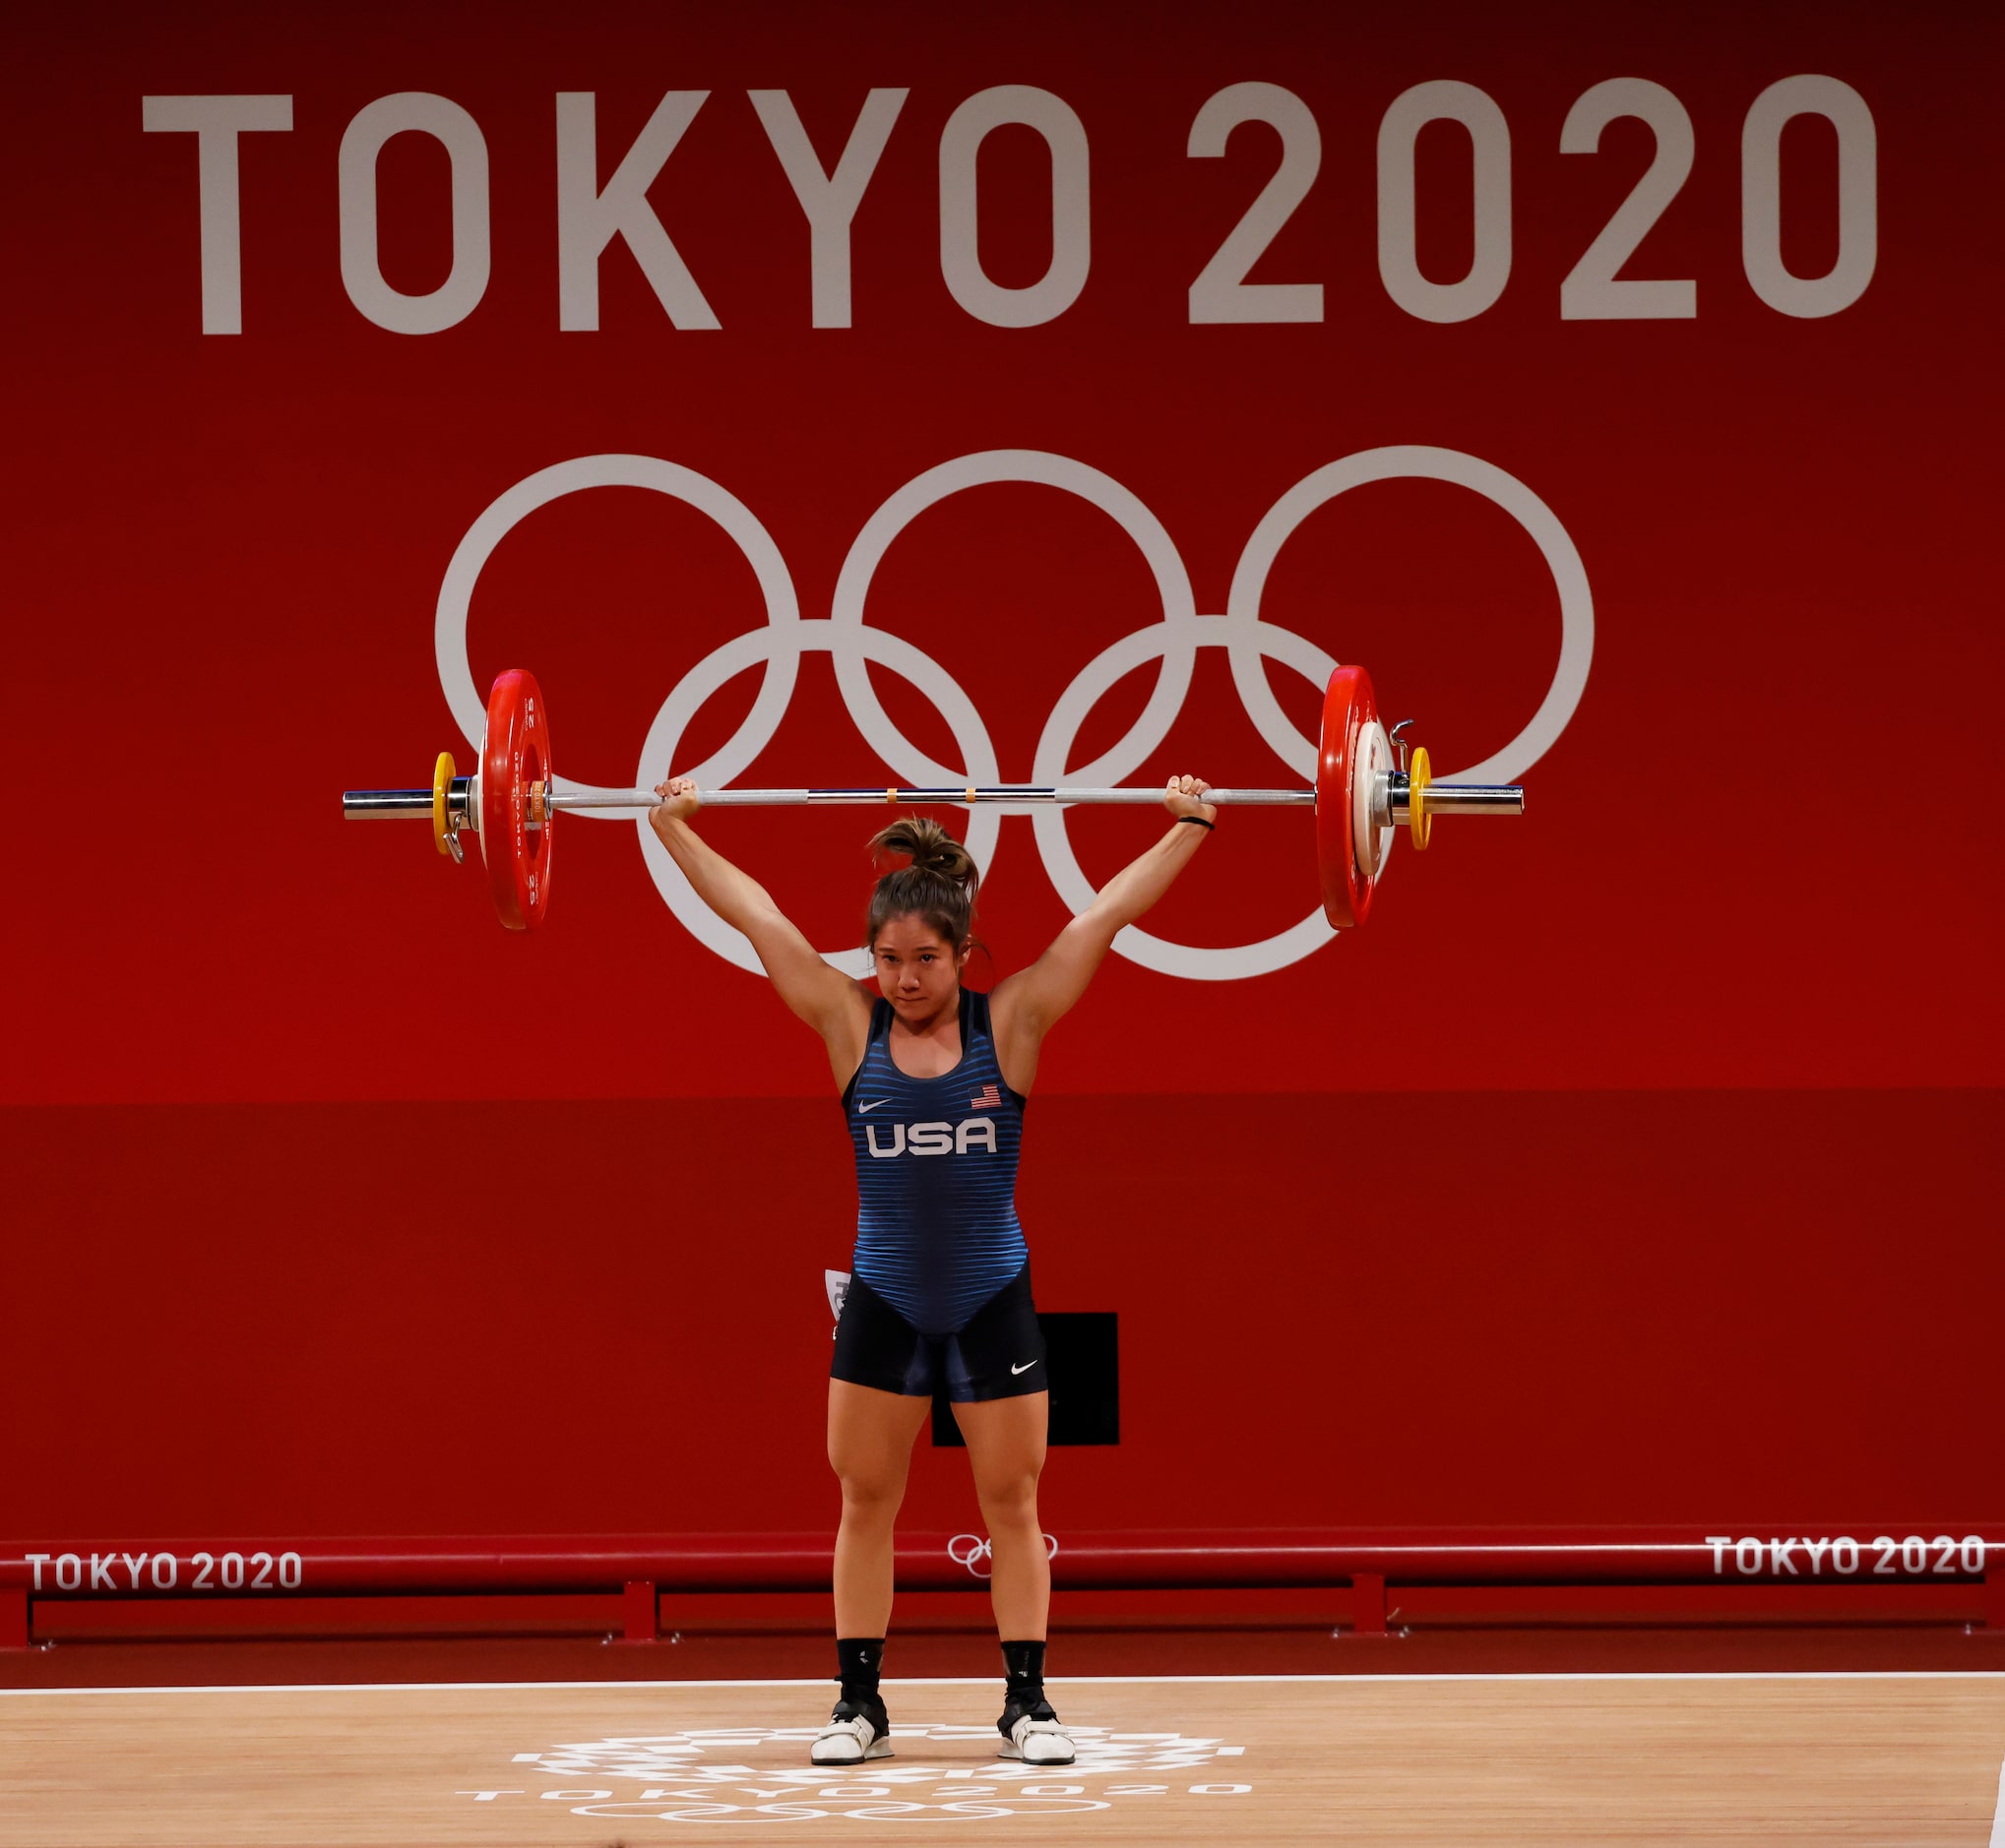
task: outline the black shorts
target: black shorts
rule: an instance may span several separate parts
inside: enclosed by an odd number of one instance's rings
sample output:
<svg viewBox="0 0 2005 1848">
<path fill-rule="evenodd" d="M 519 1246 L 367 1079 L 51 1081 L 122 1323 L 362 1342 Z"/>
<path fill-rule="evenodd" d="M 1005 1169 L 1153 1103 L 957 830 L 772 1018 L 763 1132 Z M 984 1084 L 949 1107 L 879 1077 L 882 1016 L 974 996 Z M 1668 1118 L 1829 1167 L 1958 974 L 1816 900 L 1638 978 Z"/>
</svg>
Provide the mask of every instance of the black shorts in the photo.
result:
<svg viewBox="0 0 2005 1848">
<path fill-rule="evenodd" d="M 1028 1263 L 1013 1279 L 980 1307 L 958 1333 L 936 1336 L 923 1333 L 859 1277 L 851 1277 L 837 1328 L 831 1378 L 911 1397 L 943 1395 L 955 1402 L 980 1402 L 1046 1390 L 1046 1346 L 1035 1315 Z"/>
</svg>

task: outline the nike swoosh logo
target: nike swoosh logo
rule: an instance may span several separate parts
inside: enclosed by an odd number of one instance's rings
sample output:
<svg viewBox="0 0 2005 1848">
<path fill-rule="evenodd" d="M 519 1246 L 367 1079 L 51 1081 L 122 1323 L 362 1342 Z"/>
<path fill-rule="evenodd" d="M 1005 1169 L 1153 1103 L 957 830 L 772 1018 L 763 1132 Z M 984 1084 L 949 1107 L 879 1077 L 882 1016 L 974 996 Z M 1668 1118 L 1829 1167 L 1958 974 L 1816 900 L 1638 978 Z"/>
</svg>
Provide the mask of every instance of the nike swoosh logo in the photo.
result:
<svg viewBox="0 0 2005 1848">
<path fill-rule="evenodd" d="M 1034 1359 L 1032 1362 L 1026 1363 L 1021 1366 L 1013 1365 L 1011 1371 L 1013 1375 L 1019 1375 L 1036 1365 L 1037 1361 Z"/>
<path fill-rule="evenodd" d="M 881 1099 L 869 1104 L 862 1104 L 857 1106 L 858 1114 L 865 1114 L 880 1107 L 891 1100 Z"/>
</svg>

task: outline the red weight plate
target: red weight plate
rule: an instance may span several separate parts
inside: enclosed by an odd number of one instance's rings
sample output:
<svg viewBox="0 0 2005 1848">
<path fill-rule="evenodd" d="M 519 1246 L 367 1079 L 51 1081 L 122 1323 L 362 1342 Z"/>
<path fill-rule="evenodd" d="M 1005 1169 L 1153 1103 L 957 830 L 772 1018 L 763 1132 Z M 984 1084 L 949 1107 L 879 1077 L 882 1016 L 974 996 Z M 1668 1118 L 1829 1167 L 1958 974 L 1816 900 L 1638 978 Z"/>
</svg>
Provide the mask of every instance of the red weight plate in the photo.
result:
<svg viewBox="0 0 2005 1848">
<path fill-rule="evenodd" d="M 480 841 L 496 910 L 505 928 L 526 931 L 539 924 L 547 910 L 553 813 L 546 810 L 540 827 L 531 827 L 531 785 L 550 779 L 550 761 L 547 719 L 543 698 L 532 674 L 512 669 L 496 678 L 489 697 L 482 760 Z"/>
<path fill-rule="evenodd" d="M 1352 782 L 1360 732 L 1377 718 L 1375 696 L 1368 676 L 1360 666 L 1339 666 L 1329 681 L 1323 714 L 1317 783 L 1316 821 L 1317 852 L 1326 917 L 1338 929 L 1363 924 L 1368 914 L 1375 881 L 1360 872 L 1353 833 Z"/>
</svg>

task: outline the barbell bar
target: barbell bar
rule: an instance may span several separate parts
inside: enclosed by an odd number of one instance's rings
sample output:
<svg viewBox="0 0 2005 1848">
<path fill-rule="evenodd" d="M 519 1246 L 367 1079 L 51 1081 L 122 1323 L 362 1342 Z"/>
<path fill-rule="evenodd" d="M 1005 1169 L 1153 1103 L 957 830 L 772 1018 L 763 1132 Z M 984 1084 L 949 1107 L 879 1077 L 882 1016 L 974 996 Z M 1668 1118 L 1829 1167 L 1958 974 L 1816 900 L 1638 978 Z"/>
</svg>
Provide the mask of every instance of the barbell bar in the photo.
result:
<svg viewBox="0 0 2005 1848">
<path fill-rule="evenodd" d="M 566 811 L 651 811 L 661 799 L 651 789 L 605 790 L 565 785 L 551 773 L 546 705 L 533 675 L 510 669 L 493 682 L 478 764 L 472 775 L 460 776 L 449 753 L 439 755 L 431 788 L 345 791 L 342 799 L 345 820 L 431 818 L 437 850 L 463 861 L 463 834 L 471 832 L 479 843 L 497 912 L 508 929 L 533 929 L 547 912 L 551 838 L 556 815 Z M 1425 750 L 1403 741 L 1409 720 L 1386 730 L 1363 668 L 1338 667 L 1326 691 L 1316 785 L 1309 788 L 1212 787 L 1203 799 L 1221 807 L 1310 807 L 1317 813 L 1317 853 L 1326 917 L 1339 929 L 1364 923 L 1394 832 L 1405 827 L 1418 851 L 1428 846 L 1434 818 L 1524 813 L 1522 786 L 1435 783 Z M 780 788 L 725 787 L 698 792 L 702 808 L 842 805 L 955 806 L 1158 805 L 1164 801 L 1161 788 L 1009 784 L 877 785 Z"/>
</svg>

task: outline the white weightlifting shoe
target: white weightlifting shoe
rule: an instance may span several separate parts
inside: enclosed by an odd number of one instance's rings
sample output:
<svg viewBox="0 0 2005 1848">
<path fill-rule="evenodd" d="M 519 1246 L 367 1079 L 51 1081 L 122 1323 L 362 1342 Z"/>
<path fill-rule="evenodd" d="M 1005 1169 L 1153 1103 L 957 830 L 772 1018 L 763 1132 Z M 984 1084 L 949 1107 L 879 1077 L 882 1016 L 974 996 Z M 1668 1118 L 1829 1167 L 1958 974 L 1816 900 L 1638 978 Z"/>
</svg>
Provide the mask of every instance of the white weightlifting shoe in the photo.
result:
<svg viewBox="0 0 2005 1848">
<path fill-rule="evenodd" d="M 1045 1765 L 1065 1765 L 1075 1762 L 1075 1751 L 1073 1743 L 1056 1718 L 1035 1718 L 1027 1713 L 1015 1722 L 998 1756 L 1019 1759 L 1029 1764 Z"/>
<path fill-rule="evenodd" d="M 811 1746 L 810 1756 L 812 1764 L 827 1766 L 852 1764 L 894 1756 L 888 1740 L 888 1722 L 882 1730 L 862 1710 L 846 1702 L 838 1702 L 827 1727 L 823 1729 Z"/>
</svg>

